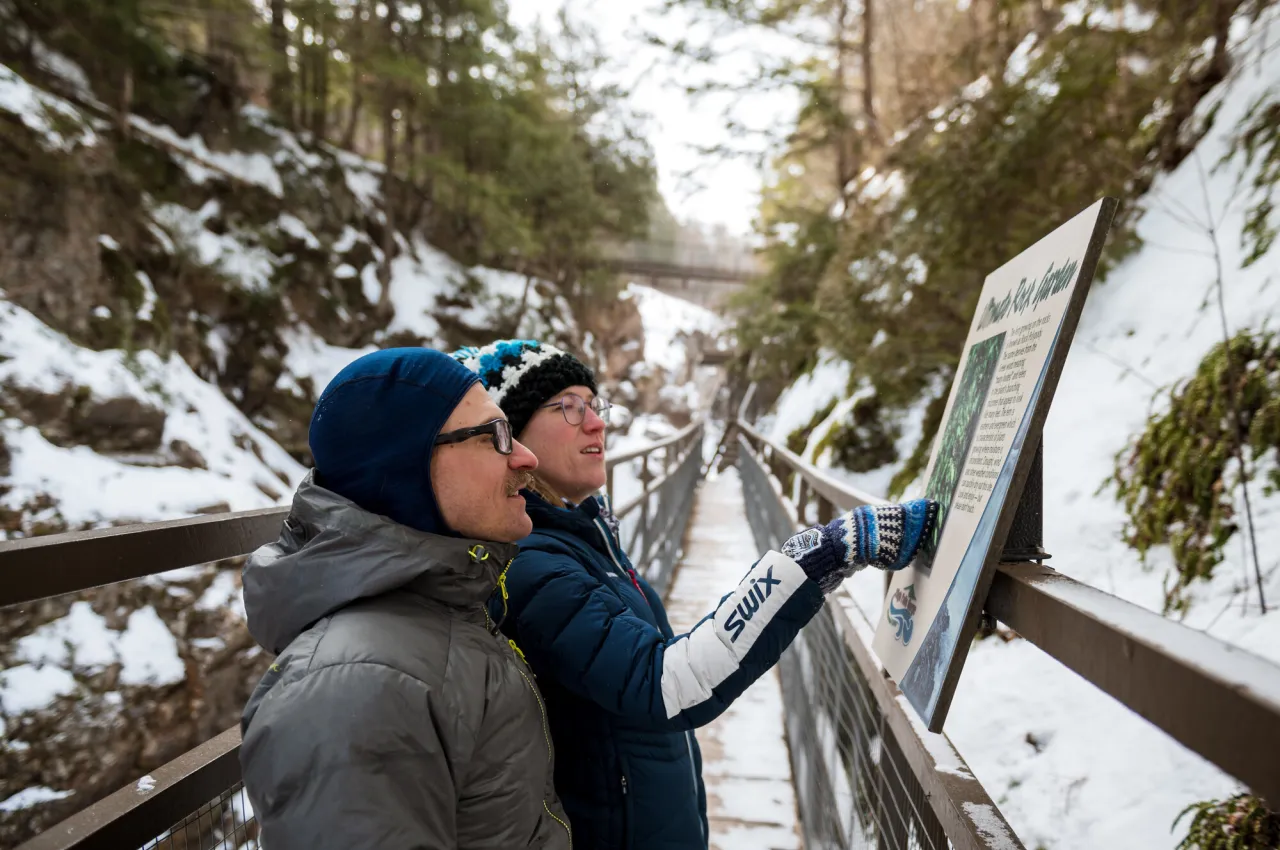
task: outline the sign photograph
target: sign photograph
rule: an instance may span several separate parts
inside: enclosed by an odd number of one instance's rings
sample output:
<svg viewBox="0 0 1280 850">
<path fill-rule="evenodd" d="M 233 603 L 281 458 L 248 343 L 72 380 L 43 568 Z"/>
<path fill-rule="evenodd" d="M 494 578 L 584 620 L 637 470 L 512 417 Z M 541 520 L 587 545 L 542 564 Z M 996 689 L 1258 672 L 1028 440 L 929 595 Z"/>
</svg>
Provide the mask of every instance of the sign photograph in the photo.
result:
<svg viewBox="0 0 1280 850">
<path fill-rule="evenodd" d="M 1031 468 L 1048 410 L 1117 202 L 1105 197 L 986 277 L 925 473 L 925 496 L 939 502 L 938 522 L 910 566 L 892 576 L 872 646 L 885 668 L 931 731 L 941 731 L 967 652 L 981 616 L 983 604 Z"/>
</svg>

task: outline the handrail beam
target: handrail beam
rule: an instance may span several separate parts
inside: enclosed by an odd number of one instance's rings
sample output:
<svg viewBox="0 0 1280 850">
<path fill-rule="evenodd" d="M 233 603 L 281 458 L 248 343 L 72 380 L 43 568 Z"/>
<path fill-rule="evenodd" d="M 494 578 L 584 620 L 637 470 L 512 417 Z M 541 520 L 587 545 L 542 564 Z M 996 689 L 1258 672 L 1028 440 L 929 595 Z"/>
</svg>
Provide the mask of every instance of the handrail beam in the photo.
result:
<svg viewBox="0 0 1280 850">
<path fill-rule="evenodd" d="M 771 453 L 780 458 L 791 468 L 806 479 L 813 490 L 841 510 L 846 511 L 862 505 L 886 504 L 886 500 L 867 493 L 842 482 L 807 463 L 797 454 L 771 441 L 745 421 L 739 420 L 738 427 L 750 438 L 758 442 L 769 446 Z"/>
<path fill-rule="evenodd" d="M 656 442 L 642 446 L 636 448 L 607 459 L 606 467 L 613 467 L 621 463 L 627 462 L 662 449 L 687 437 L 696 429 L 703 424 L 703 419 L 696 419 L 678 431 Z"/>
<path fill-rule="evenodd" d="M 62 533 L 0 542 L 0 608 L 245 554 L 276 538 L 290 509 L 279 507 L 222 514 L 198 516 L 153 523 L 139 523 L 100 529 Z"/>
<path fill-rule="evenodd" d="M 672 467 L 671 471 L 654 480 L 646 489 L 614 512 L 615 518 L 622 519 L 638 507 L 647 499 L 663 487 L 675 475 L 693 447 L 689 446 L 679 457 Z"/>
<path fill-rule="evenodd" d="M 1157 727 L 1246 784 L 1274 807 L 1280 800 L 1280 708 L 1280 666 L 1059 573 L 1039 564 L 1000 564 L 986 602 L 987 610 L 1023 637 Z M 740 420 L 738 427 L 807 481 L 811 489 L 841 509 L 878 501 L 826 475 Z"/>
<path fill-rule="evenodd" d="M 988 612 L 1051 656 L 1190 749 L 1241 780 L 1272 805 L 1280 804 L 1280 667 L 1260 657 L 1068 577 L 1044 565 L 1027 562 L 1000 565 L 986 602 Z"/>
<path fill-rule="evenodd" d="M 0 608 L 166 572 L 171 570 L 244 555 L 275 539 L 290 509 L 285 506 L 230 513 L 196 516 L 158 522 L 140 523 L 11 540 L 0 542 Z M 670 436 L 607 460 L 607 468 L 657 451 L 685 440 L 705 423 L 699 418 Z M 665 477 L 645 491 L 647 496 L 665 481 Z"/>
<path fill-rule="evenodd" d="M 57 824 L 20 846 L 18 850 L 109 850 L 141 847 L 157 837 L 165 829 L 178 823 L 240 781 L 241 771 L 238 757 L 241 741 L 240 728 L 235 726 L 151 772 L 152 784 L 132 783 Z"/>
</svg>

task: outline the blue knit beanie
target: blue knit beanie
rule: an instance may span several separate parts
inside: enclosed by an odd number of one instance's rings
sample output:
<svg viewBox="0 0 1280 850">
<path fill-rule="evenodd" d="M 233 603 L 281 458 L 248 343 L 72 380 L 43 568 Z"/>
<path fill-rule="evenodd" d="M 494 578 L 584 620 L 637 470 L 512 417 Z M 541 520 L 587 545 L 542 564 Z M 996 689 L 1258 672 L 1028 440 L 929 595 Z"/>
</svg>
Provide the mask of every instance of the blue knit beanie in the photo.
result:
<svg viewBox="0 0 1280 850">
<path fill-rule="evenodd" d="M 534 340 L 498 340 L 483 347 L 467 346 L 449 355 L 478 375 L 482 384 L 510 421 L 513 433 L 518 438 L 539 406 L 558 393 L 572 386 L 585 386 L 595 393 L 598 387 L 593 371 L 572 355 L 554 346 Z"/>
<path fill-rule="evenodd" d="M 310 423 L 309 444 L 314 458 L 317 483 L 366 510 L 423 532 L 453 536 L 438 508 L 430 479 L 430 461 L 435 439 L 455 407 L 478 378 L 475 374 L 442 352 L 422 348 L 385 349 L 362 356 L 339 372 L 320 396 Z"/>
</svg>

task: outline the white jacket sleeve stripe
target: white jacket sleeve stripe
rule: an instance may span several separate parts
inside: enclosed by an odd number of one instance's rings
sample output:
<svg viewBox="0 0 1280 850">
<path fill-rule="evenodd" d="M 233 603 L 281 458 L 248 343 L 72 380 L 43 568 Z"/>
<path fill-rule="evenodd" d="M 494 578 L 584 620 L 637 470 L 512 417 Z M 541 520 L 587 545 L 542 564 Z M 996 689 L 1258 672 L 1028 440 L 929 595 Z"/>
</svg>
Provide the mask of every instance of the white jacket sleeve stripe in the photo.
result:
<svg viewBox="0 0 1280 850">
<path fill-rule="evenodd" d="M 668 719 L 710 698 L 714 689 L 736 671 L 745 657 L 782 607 L 807 580 L 805 572 L 795 561 L 775 551 L 770 551 L 760 559 L 733 592 L 723 600 L 713 615 L 697 625 L 687 638 L 668 646 L 664 655 L 661 680 L 664 705 Z"/>
</svg>

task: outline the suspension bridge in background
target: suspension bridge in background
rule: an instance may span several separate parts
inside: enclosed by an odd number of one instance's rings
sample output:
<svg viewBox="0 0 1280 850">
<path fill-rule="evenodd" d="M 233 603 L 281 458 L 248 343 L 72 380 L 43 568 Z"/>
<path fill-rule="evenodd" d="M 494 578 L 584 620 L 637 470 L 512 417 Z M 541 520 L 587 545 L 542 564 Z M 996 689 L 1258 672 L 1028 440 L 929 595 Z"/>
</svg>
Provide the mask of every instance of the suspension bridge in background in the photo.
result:
<svg viewBox="0 0 1280 850">
<path fill-rule="evenodd" d="M 646 285 L 713 310 L 722 309 L 727 303 L 727 299 L 761 274 L 764 269 L 756 254 L 742 249 L 721 250 L 702 242 L 686 240 L 654 240 L 607 246 L 603 250 L 602 265 L 620 277 Z"/>
<path fill-rule="evenodd" d="M 1010 850 L 1024 847 L 994 801 L 945 734 L 926 732 L 870 648 L 878 611 L 863 611 L 850 595 L 839 589 L 787 651 L 777 667 L 713 724 L 696 732 L 704 749 L 712 849 L 725 850 L 874 847 L 878 850 Z M 1280 667 L 1034 562 L 1001 562 L 985 604 L 988 614 L 1174 739 L 1226 771 L 1275 807 L 1280 797 Z M 639 489 L 617 505 L 624 541 L 634 561 L 669 603 L 673 625 L 687 630 L 739 579 L 748 562 L 807 523 L 877 500 L 831 478 L 756 430 L 723 390 L 711 412 L 663 440 L 608 459 L 611 491 L 615 471 L 625 466 Z M 27 842 L 20 850 L 57 850 L 122 847 L 173 850 L 258 850 L 258 829 L 240 782 L 238 725 L 99 800 Z M 25 606 L 47 598 L 247 554 L 278 535 L 287 507 L 52 535 L 0 543 L 0 607 Z M 754 753 L 750 761 L 734 757 L 745 746 Z"/>
</svg>

